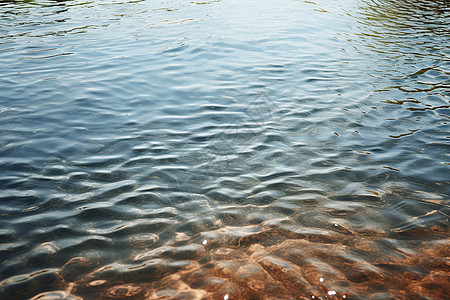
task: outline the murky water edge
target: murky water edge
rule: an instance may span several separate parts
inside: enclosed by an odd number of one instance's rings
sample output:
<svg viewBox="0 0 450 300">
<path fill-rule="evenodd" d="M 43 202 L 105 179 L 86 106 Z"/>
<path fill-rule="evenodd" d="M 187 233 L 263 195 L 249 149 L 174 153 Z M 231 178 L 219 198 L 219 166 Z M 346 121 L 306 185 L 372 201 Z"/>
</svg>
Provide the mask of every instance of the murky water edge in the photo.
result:
<svg viewBox="0 0 450 300">
<path fill-rule="evenodd" d="M 0 299 L 425 299 L 445 299 L 449 292 L 449 178 L 450 4 L 447 0 L 431 1 L 362 0 L 358 1 L 156 1 L 85 1 L 0 1 Z"/>
</svg>

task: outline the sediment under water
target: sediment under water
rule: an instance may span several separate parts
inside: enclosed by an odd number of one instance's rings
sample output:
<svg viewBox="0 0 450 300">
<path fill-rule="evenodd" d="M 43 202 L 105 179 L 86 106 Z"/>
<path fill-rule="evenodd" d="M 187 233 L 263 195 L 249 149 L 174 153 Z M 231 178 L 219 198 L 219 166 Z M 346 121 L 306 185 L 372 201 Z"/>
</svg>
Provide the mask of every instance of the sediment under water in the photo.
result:
<svg viewBox="0 0 450 300">
<path fill-rule="evenodd" d="M 448 260 L 450 248 L 447 242 L 435 242 L 423 248 L 421 242 L 416 245 L 419 250 L 413 253 L 405 249 L 392 249 L 393 240 L 381 233 L 366 232 L 360 235 L 331 232 L 299 232 L 275 229 L 263 230 L 255 226 L 243 227 L 226 227 L 214 232 L 205 233 L 203 243 L 177 247 L 164 246 L 147 252 L 136 254 L 133 259 L 134 263 L 115 263 L 105 266 L 97 267 L 95 256 L 74 257 L 52 276 L 62 290 L 43 293 L 32 299 L 45 299 L 51 296 L 63 299 L 83 299 L 69 293 L 92 299 L 255 299 L 421 299 L 426 298 L 445 299 L 449 290 L 448 283 L 450 278 Z M 434 228 L 438 237 L 447 233 Z"/>
</svg>

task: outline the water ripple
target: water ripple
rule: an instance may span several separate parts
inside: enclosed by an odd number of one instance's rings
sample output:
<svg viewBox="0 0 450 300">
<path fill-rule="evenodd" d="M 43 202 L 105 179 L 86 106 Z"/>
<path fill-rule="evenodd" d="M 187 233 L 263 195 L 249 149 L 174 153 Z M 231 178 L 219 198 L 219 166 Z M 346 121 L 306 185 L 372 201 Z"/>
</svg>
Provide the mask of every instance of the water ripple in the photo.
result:
<svg viewBox="0 0 450 300">
<path fill-rule="evenodd" d="M 0 298 L 17 299 L 248 299 L 304 297 L 310 299 L 424 298 L 445 299 L 448 290 L 449 216 L 448 137 L 449 102 L 448 1 L 397 1 L 393 0 L 355 1 L 168 1 L 74 1 L 1 1 L 0 6 L 0 228 Z"/>
</svg>

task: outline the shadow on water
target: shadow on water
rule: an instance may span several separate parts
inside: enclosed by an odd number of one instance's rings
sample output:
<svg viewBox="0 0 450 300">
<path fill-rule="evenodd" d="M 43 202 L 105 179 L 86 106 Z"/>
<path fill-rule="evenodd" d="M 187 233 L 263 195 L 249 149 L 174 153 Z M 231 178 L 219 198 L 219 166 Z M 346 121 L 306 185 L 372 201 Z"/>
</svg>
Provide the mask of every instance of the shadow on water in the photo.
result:
<svg viewBox="0 0 450 300">
<path fill-rule="evenodd" d="M 60 6 L 73 1 L 71 0 L 51 0 L 45 1 L 27 0 L 0 0 L 0 5 L 9 4 L 20 4 L 18 5 L 25 4 L 40 6 L 44 6 L 42 7 L 49 6 Z M 20 10 L 20 6 L 16 6 L 15 8 L 19 8 Z"/>
<path fill-rule="evenodd" d="M 374 53 L 379 64 L 378 69 L 380 77 L 387 77 L 391 82 L 391 86 L 385 87 L 383 91 L 397 90 L 413 97 L 421 99 L 427 96 L 435 95 L 444 97 L 449 95 L 450 82 L 449 78 L 450 74 L 449 64 L 450 58 L 450 52 L 448 48 L 448 38 L 450 34 L 450 2 L 445 0 L 437 1 L 404 1 L 377 0 L 373 1 L 367 1 L 359 7 L 357 14 L 358 30 L 356 44 L 368 49 Z"/>
</svg>

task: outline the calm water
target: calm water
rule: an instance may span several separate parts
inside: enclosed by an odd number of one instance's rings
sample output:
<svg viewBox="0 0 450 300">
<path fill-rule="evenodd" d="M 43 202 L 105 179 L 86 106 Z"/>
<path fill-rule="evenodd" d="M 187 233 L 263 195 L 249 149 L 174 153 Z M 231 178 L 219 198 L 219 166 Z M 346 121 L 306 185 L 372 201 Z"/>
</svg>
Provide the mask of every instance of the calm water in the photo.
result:
<svg viewBox="0 0 450 300">
<path fill-rule="evenodd" d="M 0 299 L 289 299 L 444 299 L 449 295 L 450 135 L 450 3 L 446 0 L 425 1 L 409 0 L 280 0 L 221 0 L 200 2 L 181 0 L 0 1 Z"/>
</svg>

